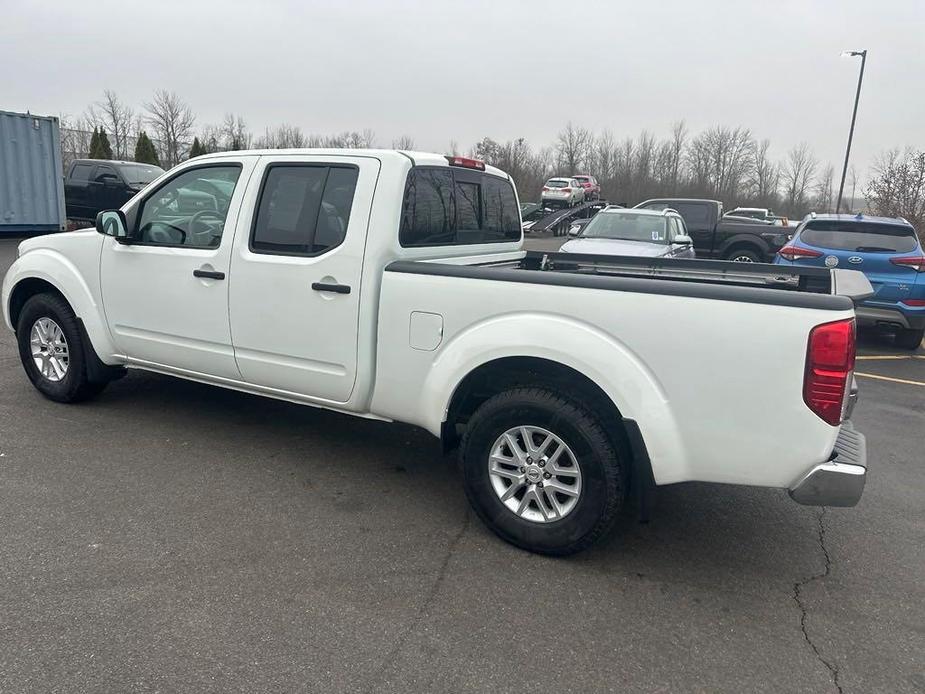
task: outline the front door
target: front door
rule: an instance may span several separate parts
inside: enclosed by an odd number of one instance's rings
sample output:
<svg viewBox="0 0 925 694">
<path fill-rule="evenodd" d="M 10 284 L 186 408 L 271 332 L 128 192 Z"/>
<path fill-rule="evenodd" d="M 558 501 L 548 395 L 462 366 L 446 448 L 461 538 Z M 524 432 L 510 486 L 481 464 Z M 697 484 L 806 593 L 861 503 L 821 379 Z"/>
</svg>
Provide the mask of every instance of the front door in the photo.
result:
<svg viewBox="0 0 925 694">
<path fill-rule="evenodd" d="M 247 383 L 328 401 L 347 402 L 356 380 L 358 327 L 363 262 L 370 208 L 380 166 L 377 159 L 367 156 L 331 156 L 281 155 L 261 158 L 253 177 L 260 182 L 259 196 L 245 207 L 231 267 L 230 302 L 231 329 L 238 368 Z"/>
<path fill-rule="evenodd" d="M 123 244 L 109 237 L 104 242 L 101 263 L 102 296 L 106 316 L 115 345 L 126 357 L 143 365 L 157 365 L 205 375 L 240 380 L 232 351 L 228 312 L 228 276 L 234 231 L 245 187 L 257 157 L 242 157 L 232 160 L 186 167 L 146 195 L 127 215 L 131 242 Z"/>
</svg>

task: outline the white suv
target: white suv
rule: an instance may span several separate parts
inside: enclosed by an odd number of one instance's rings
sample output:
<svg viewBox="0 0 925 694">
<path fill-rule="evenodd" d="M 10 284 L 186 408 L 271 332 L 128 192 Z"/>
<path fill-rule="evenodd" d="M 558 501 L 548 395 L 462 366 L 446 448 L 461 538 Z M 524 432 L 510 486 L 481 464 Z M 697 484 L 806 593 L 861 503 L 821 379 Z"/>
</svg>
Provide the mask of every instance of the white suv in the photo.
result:
<svg viewBox="0 0 925 694">
<path fill-rule="evenodd" d="M 541 196 L 541 200 L 544 206 L 557 205 L 571 207 L 584 202 L 585 192 L 581 184 L 573 178 L 562 178 L 558 177 L 549 179 L 544 185 Z"/>
</svg>

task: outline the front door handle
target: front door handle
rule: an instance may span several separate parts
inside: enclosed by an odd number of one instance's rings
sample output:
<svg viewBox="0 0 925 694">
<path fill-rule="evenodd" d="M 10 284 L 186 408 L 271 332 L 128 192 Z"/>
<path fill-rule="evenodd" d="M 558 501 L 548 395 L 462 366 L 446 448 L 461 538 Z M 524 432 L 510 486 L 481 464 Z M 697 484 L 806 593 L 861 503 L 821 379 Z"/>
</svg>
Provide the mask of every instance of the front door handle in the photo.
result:
<svg viewBox="0 0 925 694">
<path fill-rule="evenodd" d="M 225 273 L 219 271 L 200 269 L 193 269 L 193 276 L 199 278 L 206 278 L 218 280 L 225 280 Z"/>
<path fill-rule="evenodd" d="M 313 290 L 317 291 L 330 292 L 342 294 L 349 294 L 351 290 L 350 286 L 341 284 L 331 283 L 315 282 L 311 285 Z"/>
</svg>

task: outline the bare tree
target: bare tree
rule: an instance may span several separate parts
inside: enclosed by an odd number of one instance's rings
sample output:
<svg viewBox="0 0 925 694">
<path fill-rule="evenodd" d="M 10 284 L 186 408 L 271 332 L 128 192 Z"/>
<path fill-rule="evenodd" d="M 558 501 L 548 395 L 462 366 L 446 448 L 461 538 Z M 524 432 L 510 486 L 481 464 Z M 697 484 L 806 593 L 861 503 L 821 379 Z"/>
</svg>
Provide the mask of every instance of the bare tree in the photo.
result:
<svg viewBox="0 0 925 694">
<path fill-rule="evenodd" d="M 393 140 L 391 145 L 393 149 L 404 150 L 415 150 L 415 140 L 409 135 L 403 135 Z"/>
<path fill-rule="evenodd" d="M 282 124 L 271 130 L 267 128 L 263 136 L 257 138 L 255 144 L 256 148 L 275 149 L 303 148 L 308 145 L 308 139 L 298 126 L 294 126 L 287 124 Z"/>
<path fill-rule="evenodd" d="M 668 168 L 667 175 L 667 181 L 670 186 L 671 194 L 677 194 L 681 180 L 683 163 L 687 137 L 687 130 L 685 121 L 681 120 L 674 123 L 672 127 L 672 133 L 670 142 L 668 146 L 668 155 L 666 164 Z"/>
<path fill-rule="evenodd" d="M 111 135 L 115 158 L 124 160 L 130 158 L 130 142 L 137 130 L 134 110 L 119 99 L 115 92 L 105 89 L 103 99 L 90 106 L 89 113 L 92 120 L 103 127 Z"/>
<path fill-rule="evenodd" d="M 244 150 L 250 147 L 252 138 L 250 133 L 247 128 L 245 120 L 240 115 L 236 115 L 232 113 L 226 113 L 221 127 L 224 149 L 230 151 Z"/>
<path fill-rule="evenodd" d="M 834 211 L 834 191 L 833 193 L 835 171 L 833 165 L 829 164 L 823 172 L 822 176 L 817 182 L 815 190 L 816 194 L 814 205 L 817 211 L 824 212 L 829 212 Z"/>
<path fill-rule="evenodd" d="M 751 178 L 749 182 L 750 194 L 753 201 L 765 207 L 773 207 L 776 203 L 780 182 L 780 169 L 771 159 L 769 154 L 770 142 L 767 138 L 755 144 L 752 156 Z"/>
<path fill-rule="evenodd" d="M 175 93 L 157 89 L 151 102 L 145 103 L 146 121 L 150 126 L 161 149 L 160 158 L 163 165 L 170 167 L 177 165 L 183 159 L 192 135 L 195 118 L 189 105 L 182 101 Z"/>
<path fill-rule="evenodd" d="M 908 148 L 904 151 L 892 150 L 879 155 L 872 169 L 872 175 L 866 191 L 869 206 L 874 213 L 892 217 L 903 217 L 919 230 L 920 237 L 925 236 L 925 151 Z"/>
<path fill-rule="evenodd" d="M 589 147 L 592 139 L 591 134 L 587 129 L 574 126 L 570 121 L 565 128 L 558 134 L 556 148 L 560 168 L 565 169 L 564 175 L 571 175 L 579 172 L 586 159 Z"/>
<path fill-rule="evenodd" d="M 806 210 L 808 202 L 808 197 L 818 164 L 807 143 L 803 142 L 789 151 L 787 160 L 783 169 L 782 177 L 786 190 L 786 206 L 789 213 L 801 216 Z"/>
</svg>

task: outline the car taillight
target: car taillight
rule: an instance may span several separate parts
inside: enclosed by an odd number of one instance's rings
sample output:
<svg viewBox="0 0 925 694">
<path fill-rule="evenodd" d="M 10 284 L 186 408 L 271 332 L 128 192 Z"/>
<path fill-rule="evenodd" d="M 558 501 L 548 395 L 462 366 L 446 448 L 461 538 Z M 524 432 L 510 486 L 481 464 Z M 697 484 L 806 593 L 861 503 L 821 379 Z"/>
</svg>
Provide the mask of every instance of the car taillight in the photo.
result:
<svg viewBox="0 0 925 694">
<path fill-rule="evenodd" d="M 925 307 L 925 299 L 904 299 L 899 302 L 907 306 L 914 307 Z"/>
<path fill-rule="evenodd" d="M 819 251 L 814 250 L 792 245 L 786 245 L 779 250 L 778 253 L 787 260 L 792 261 L 802 258 L 812 258 L 819 257 L 823 254 Z"/>
<path fill-rule="evenodd" d="M 551 189 L 548 187 L 544 186 L 542 190 L 544 191 L 542 192 L 547 192 Z"/>
<path fill-rule="evenodd" d="M 811 410 L 830 425 L 836 426 L 841 423 L 849 392 L 849 388 L 855 361 L 855 350 L 856 328 L 854 318 L 818 325 L 810 333 L 807 352 L 803 391 L 804 401 Z"/>
<path fill-rule="evenodd" d="M 470 158 L 447 155 L 445 156 L 450 166 L 454 166 L 479 170 L 484 172 L 485 168 L 485 163 L 482 161 Z"/>
<path fill-rule="evenodd" d="M 919 273 L 925 273 L 925 257 L 921 256 L 910 256 L 906 257 L 896 257 L 890 258 L 890 262 L 896 265 L 909 267 Z"/>
<path fill-rule="evenodd" d="M 570 193 L 571 192 L 571 188 L 567 188 L 569 187 L 565 188 L 561 188 L 562 192 Z"/>
</svg>

